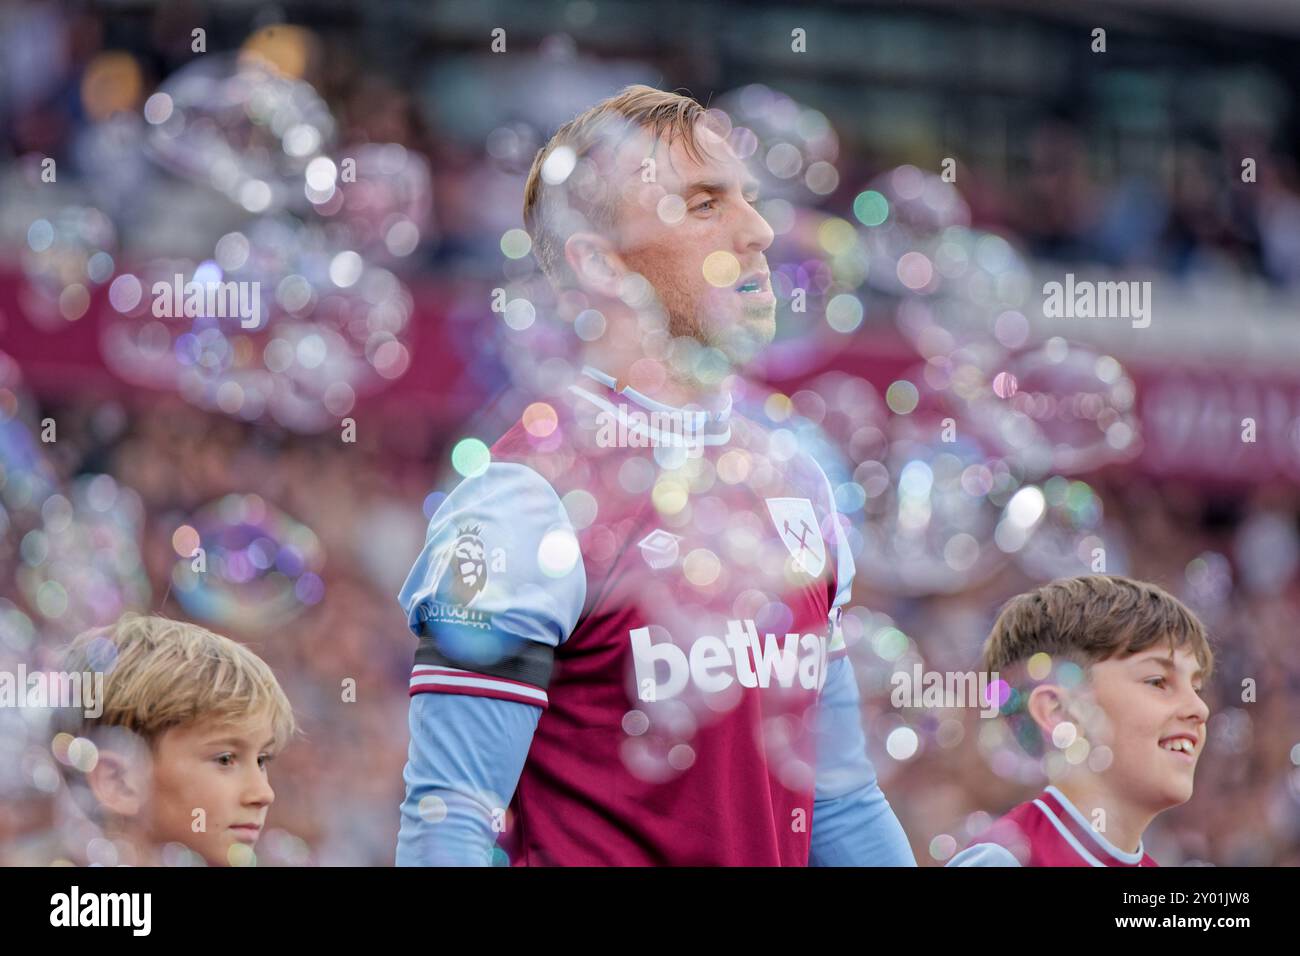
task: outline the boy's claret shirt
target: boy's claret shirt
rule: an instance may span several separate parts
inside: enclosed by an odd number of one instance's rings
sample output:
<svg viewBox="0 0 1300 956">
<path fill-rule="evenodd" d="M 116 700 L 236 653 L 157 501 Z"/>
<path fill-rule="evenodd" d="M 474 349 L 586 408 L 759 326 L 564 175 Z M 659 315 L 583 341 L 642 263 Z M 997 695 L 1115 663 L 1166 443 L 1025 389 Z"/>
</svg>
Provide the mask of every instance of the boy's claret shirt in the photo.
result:
<svg viewBox="0 0 1300 956">
<path fill-rule="evenodd" d="M 1145 851 L 1141 840 L 1136 852 L 1125 852 L 1108 841 L 1061 791 L 1053 786 L 1049 786 L 1034 799 L 1016 806 L 949 861 L 948 866 L 1072 866 L 1153 867 L 1159 865 Z"/>
</svg>

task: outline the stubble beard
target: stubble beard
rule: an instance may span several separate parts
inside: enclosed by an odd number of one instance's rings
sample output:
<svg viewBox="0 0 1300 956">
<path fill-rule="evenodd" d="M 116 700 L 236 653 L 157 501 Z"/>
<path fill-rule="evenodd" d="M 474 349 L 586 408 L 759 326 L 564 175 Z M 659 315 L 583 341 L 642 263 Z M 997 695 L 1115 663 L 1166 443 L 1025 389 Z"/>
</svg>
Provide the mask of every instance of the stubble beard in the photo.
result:
<svg viewBox="0 0 1300 956">
<path fill-rule="evenodd" d="M 625 251 L 623 255 L 628 266 L 643 276 L 652 286 L 666 320 L 666 329 L 671 337 L 691 340 L 724 356 L 731 367 L 738 370 L 754 359 L 773 340 L 775 329 L 775 307 L 741 307 L 741 311 L 724 324 L 713 320 L 703 312 L 710 306 L 710 290 L 706 290 L 698 299 L 679 281 L 677 275 L 654 268 L 653 260 L 639 261 L 641 257 Z M 693 369 L 686 368 L 673 371 L 693 379 Z"/>
<path fill-rule="evenodd" d="M 734 368 L 739 368 L 748 363 L 773 340 L 775 329 L 775 307 L 742 308 L 738 315 L 725 325 L 710 320 L 708 316 L 702 314 L 701 306 L 707 307 L 707 295 L 704 303 L 698 303 L 682 290 L 671 283 L 655 284 L 655 288 L 668 319 L 668 330 L 671 336 L 691 339 L 722 354 Z"/>
</svg>

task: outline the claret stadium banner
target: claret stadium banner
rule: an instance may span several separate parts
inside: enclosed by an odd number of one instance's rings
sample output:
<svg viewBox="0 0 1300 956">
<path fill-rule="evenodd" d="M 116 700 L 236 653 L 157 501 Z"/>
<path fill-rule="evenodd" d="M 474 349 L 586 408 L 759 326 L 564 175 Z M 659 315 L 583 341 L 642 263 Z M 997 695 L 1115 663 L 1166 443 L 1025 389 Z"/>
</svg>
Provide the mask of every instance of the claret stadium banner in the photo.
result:
<svg viewBox="0 0 1300 956">
<path fill-rule="evenodd" d="M 341 945 L 410 910 L 504 931 L 502 912 L 537 902 L 529 933 L 557 939 L 556 901 L 666 939 L 708 931 L 670 915 L 683 891 L 727 911 L 758 898 L 825 900 L 842 936 L 992 933 L 1007 946 L 1156 929 L 1194 930 L 1231 947 L 1245 929 L 1285 927 L 1283 869 L 1300 861 L 1300 7 L 1289 0 L 951 0 L 416 3 L 0 1 L 0 880 L 7 932 L 182 938 L 209 912 Z"/>
</svg>

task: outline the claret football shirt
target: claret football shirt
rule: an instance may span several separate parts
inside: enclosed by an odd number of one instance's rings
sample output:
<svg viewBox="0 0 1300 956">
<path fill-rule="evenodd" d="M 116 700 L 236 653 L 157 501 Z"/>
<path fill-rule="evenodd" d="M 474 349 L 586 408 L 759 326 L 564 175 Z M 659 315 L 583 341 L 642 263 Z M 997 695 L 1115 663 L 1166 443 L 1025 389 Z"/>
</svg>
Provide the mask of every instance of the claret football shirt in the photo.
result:
<svg viewBox="0 0 1300 956">
<path fill-rule="evenodd" d="M 424 548 L 398 597 L 419 640 L 410 682 L 410 694 L 472 695 L 531 705 L 541 713 L 498 841 L 516 864 L 806 865 L 814 795 L 816 706 L 832 660 L 845 652 L 837 617 L 849 595 L 855 569 L 827 477 L 786 430 L 743 417 L 727 403 L 719 412 L 674 409 L 627 388 L 589 367 L 562 394 L 534 403 L 492 447 L 487 467 L 458 484 L 432 516 Z"/>
</svg>

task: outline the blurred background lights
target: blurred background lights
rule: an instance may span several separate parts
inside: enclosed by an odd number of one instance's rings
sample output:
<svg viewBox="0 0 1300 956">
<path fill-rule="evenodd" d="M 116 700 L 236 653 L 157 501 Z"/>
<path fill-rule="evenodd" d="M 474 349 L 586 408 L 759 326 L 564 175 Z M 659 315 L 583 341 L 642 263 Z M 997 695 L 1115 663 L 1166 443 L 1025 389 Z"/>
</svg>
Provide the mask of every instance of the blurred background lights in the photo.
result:
<svg viewBox="0 0 1300 956">
<path fill-rule="evenodd" d="M 562 577 L 570 573 L 577 565 L 581 558 L 577 540 L 573 532 L 567 529 L 554 529 L 544 535 L 538 547 L 537 562 L 543 573 L 551 577 Z"/>
<path fill-rule="evenodd" d="M 520 259 L 529 254 L 532 247 L 532 240 L 528 233 L 522 229 L 515 228 L 506 231 L 502 236 L 500 246 L 503 254 L 512 259 Z"/>
<path fill-rule="evenodd" d="M 551 151 L 543 162 L 541 172 L 542 179 L 549 185 L 558 185 L 564 183 L 573 171 L 576 164 L 576 155 L 571 147 L 562 145 L 555 148 Z"/>
<path fill-rule="evenodd" d="M 657 215 L 665 224 L 672 225 L 678 224 L 684 220 L 686 211 L 685 201 L 679 196 L 675 194 L 669 194 L 661 198 L 658 202 L 656 208 Z"/>
<path fill-rule="evenodd" d="M 899 660 L 906 652 L 909 646 L 908 638 L 901 631 L 894 627 L 885 627 L 875 633 L 872 638 L 872 645 L 876 654 L 886 661 L 894 662 Z"/>
<path fill-rule="evenodd" d="M 880 225 L 886 220 L 888 213 L 888 202 L 884 196 L 874 190 L 867 190 L 858 194 L 854 201 L 853 206 L 854 215 L 863 225 L 871 227 Z"/>
<path fill-rule="evenodd" d="M 919 393 L 914 383 L 904 380 L 897 380 L 886 389 L 885 400 L 889 407 L 895 414 L 904 415 L 911 413 L 917 407 L 919 400 Z"/>
<path fill-rule="evenodd" d="M 827 323 L 836 331 L 842 333 L 851 333 L 861 325 L 864 313 L 862 304 L 854 295 L 844 293 L 834 297 L 827 303 L 825 314 Z"/>
<path fill-rule="evenodd" d="M 919 747 L 919 737 L 911 727 L 899 727 L 891 731 L 886 740 L 886 750 L 891 758 L 901 762 L 909 760 L 917 754 Z"/>
<path fill-rule="evenodd" d="M 453 448 L 451 455 L 452 466 L 462 477 L 473 477 L 484 473 L 491 461 L 491 454 L 485 443 L 476 438 L 466 438 L 457 442 Z"/>
<path fill-rule="evenodd" d="M 945 862 L 955 854 L 957 849 L 957 841 L 949 834 L 940 834 L 932 839 L 929 846 L 929 852 L 932 859 L 941 862 Z"/>
<path fill-rule="evenodd" d="M 1052 661 L 1050 656 L 1044 652 L 1040 652 L 1031 656 L 1027 664 L 1027 671 L 1031 679 L 1037 681 L 1045 680 L 1051 672 Z"/>
<path fill-rule="evenodd" d="M 741 270 L 740 263 L 734 255 L 724 250 L 718 250 L 708 254 L 705 258 L 703 264 L 703 276 L 709 284 L 718 288 L 730 288 L 735 286 L 741 278 Z"/>
</svg>

